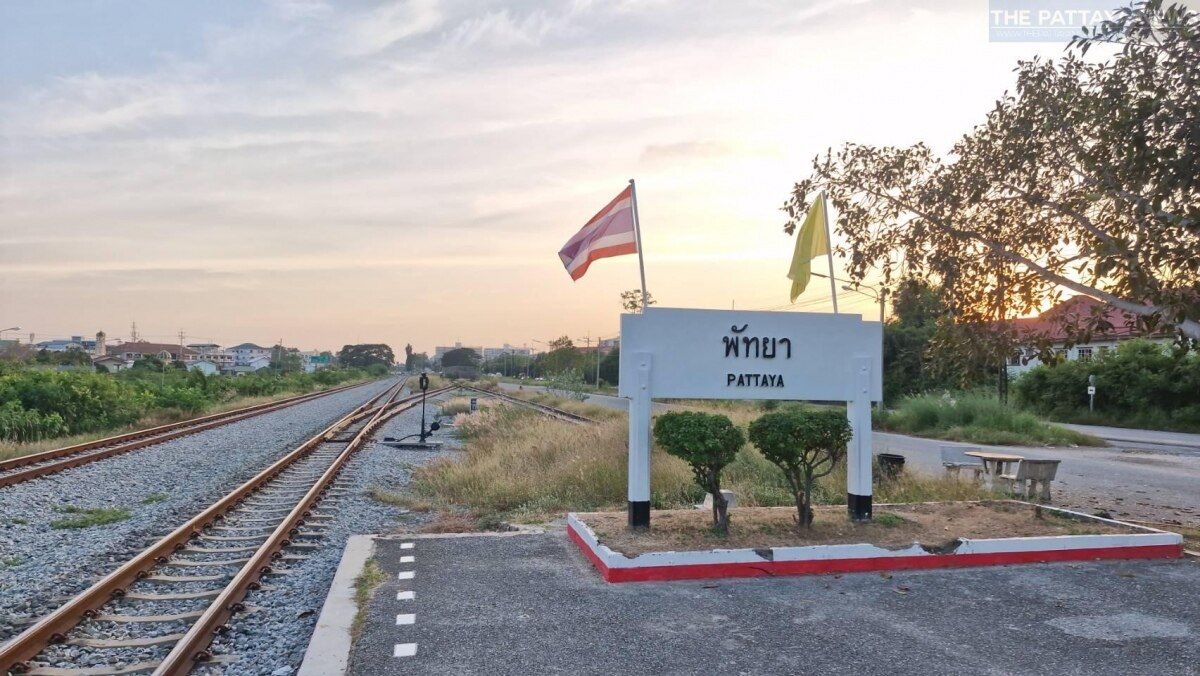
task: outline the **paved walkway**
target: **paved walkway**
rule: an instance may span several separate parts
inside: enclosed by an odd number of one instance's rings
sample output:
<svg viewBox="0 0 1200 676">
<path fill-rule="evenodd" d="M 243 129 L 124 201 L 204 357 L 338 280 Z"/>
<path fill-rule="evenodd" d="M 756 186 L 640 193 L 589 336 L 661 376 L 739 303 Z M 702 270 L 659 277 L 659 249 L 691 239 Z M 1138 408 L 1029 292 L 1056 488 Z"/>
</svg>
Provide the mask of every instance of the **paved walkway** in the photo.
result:
<svg viewBox="0 0 1200 676">
<path fill-rule="evenodd" d="M 379 542 L 377 557 L 389 576 L 369 606 L 369 620 L 348 672 L 357 676 L 591 674 L 859 674 L 1142 674 L 1179 675 L 1200 674 L 1200 609 L 1194 591 L 1200 583 L 1200 564 L 1191 561 L 1066 564 L 895 573 L 667 583 L 604 584 L 562 532 L 533 536 L 420 539 Z M 412 579 L 399 579 L 400 572 L 413 572 Z"/>
</svg>

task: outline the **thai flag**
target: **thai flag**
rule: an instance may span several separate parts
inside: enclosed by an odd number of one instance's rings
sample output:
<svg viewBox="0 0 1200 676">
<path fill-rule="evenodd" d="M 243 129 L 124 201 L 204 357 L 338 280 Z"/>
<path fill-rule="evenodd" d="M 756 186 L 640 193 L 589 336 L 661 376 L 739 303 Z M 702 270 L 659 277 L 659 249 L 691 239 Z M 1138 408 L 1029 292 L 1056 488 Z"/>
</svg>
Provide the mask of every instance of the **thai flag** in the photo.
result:
<svg viewBox="0 0 1200 676">
<path fill-rule="evenodd" d="M 559 255 L 567 271 L 574 281 L 585 275 L 592 261 L 603 258 L 638 253 L 637 239 L 634 224 L 633 185 L 623 191 L 596 215 L 560 249 Z"/>
</svg>

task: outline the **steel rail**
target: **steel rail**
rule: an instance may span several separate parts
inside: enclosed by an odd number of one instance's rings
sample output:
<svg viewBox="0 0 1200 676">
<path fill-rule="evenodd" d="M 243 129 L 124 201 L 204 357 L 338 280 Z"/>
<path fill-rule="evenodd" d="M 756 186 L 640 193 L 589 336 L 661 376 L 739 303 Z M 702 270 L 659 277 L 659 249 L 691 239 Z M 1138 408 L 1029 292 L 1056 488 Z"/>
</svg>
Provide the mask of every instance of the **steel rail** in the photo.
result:
<svg viewBox="0 0 1200 676">
<path fill-rule="evenodd" d="M 543 404 L 526 400 L 499 392 L 486 390 L 472 386 L 460 385 L 459 388 L 476 392 L 502 400 L 531 408 L 550 416 L 579 424 L 597 424 L 596 420 L 577 414 Z"/>
<path fill-rule="evenodd" d="M 84 620 L 96 615 L 96 611 L 111 599 L 123 596 L 130 584 L 149 575 L 155 567 L 167 561 L 172 553 L 184 548 L 189 541 L 197 537 L 289 466 L 307 455 L 339 432 L 366 418 L 376 416 L 387 409 L 386 405 L 375 406 L 381 397 L 390 393 L 389 401 L 402 390 L 405 380 L 376 396 L 327 427 L 156 542 L 0 647 L 0 673 L 29 671 L 27 661 L 35 656 L 48 645 L 64 641 L 67 632 Z"/>
<path fill-rule="evenodd" d="M 11 485 L 186 436 L 280 410 L 322 397 L 365 385 L 360 383 L 307 394 L 170 424 L 28 455 L 0 462 L 0 472 L 25 467 L 21 470 L 0 475 L 0 487 Z M 98 449 L 96 453 L 87 453 Z"/>
<path fill-rule="evenodd" d="M 275 529 L 251 556 L 225 588 L 212 602 L 154 671 L 154 676 L 185 676 L 196 666 L 212 658 L 209 647 L 215 636 L 228 630 L 227 622 L 236 613 L 244 609 L 244 599 L 249 590 L 258 588 L 262 577 L 272 572 L 270 562 L 281 557 L 284 548 L 291 544 L 290 539 L 305 524 L 305 520 L 325 497 L 329 489 L 350 458 L 377 427 L 389 418 L 420 403 L 421 394 L 414 394 L 396 402 L 394 395 L 383 405 L 376 409 L 371 418 L 338 455 Z M 453 388 L 446 387 L 426 393 L 430 395 L 440 394 Z"/>
</svg>

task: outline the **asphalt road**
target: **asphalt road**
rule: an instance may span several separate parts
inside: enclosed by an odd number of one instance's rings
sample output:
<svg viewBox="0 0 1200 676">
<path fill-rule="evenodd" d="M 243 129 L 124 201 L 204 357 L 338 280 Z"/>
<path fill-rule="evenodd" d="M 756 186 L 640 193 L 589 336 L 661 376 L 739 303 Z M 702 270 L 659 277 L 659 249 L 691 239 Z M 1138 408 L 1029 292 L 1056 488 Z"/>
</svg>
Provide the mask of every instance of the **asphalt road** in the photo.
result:
<svg viewBox="0 0 1200 676">
<path fill-rule="evenodd" d="M 1200 583 L 1200 564 L 1193 560 L 1039 565 L 893 573 L 660 583 L 605 584 L 561 531 L 534 536 L 416 539 L 413 549 L 400 549 L 401 540 L 381 540 L 376 557 L 389 576 L 369 606 L 367 627 L 356 648 L 349 673 L 359 676 L 585 674 L 863 674 L 1143 674 L 1200 675 L 1200 606 L 1193 591 Z M 413 656 L 394 657 L 397 644 L 416 644 Z M 398 580 L 398 571 L 415 571 L 414 579 Z M 412 614 L 412 624 L 396 624 L 400 614 Z M 412 600 L 397 600 L 400 591 L 413 591 Z M 414 563 L 400 563 L 400 556 L 414 556 Z"/>
<path fill-rule="evenodd" d="M 1115 516 L 1148 521 L 1200 525 L 1200 435 L 1076 425 L 1065 425 L 1095 436 L 1114 439 L 1110 448 L 1062 448 L 984 447 L 990 450 L 1003 450 L 1030 458 L 1062 460 L 1054 486 L 1053 502 L 1059 505 L 1093 512 L 1104 510 Z M 945 445 L 972 446 L 963 444 L 875 431 L 873 442 L 875 452 L 892 452 L 904 455 L 909 466 L 925 472 L 941 473 L 940 446 Z M 627 409 L 627 399 L 593 394 L 588 401 L 599 405 Z"/>
</svg>

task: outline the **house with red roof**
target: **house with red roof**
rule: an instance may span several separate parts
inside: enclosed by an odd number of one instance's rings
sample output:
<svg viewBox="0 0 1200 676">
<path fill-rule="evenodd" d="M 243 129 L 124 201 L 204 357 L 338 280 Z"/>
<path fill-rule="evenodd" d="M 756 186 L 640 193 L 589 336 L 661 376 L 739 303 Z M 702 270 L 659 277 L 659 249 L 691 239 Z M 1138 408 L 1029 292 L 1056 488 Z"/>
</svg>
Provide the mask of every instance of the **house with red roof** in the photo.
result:
<svg viewBox="0 0 1200 676">
<path fill-rule="evenodd" d="M 1087 361 L 1102 355 L 1115 348 L 1120 342 L 1136 338 L 1143 338 L 1166 344 L 1172 343 L 1173 337 L 1169 332 L 1148 333 L 1140 329 L 1133 315 L 1098 300 L 1085 296 L 1074 296 L 1035 317 L 1013 320 L 1019 339 L 1028 346 L 1022 352 L 1009 357 L 1008 368 L 1010 376 L 1018 375 L 1040 364 L 1040 360 L 1027 349 L 1040 339 L 1048 340 L 1062 359 Z M 1089 339 L 1067 346 L 1071 326 L 1096 326 Z"/>
</svg>

